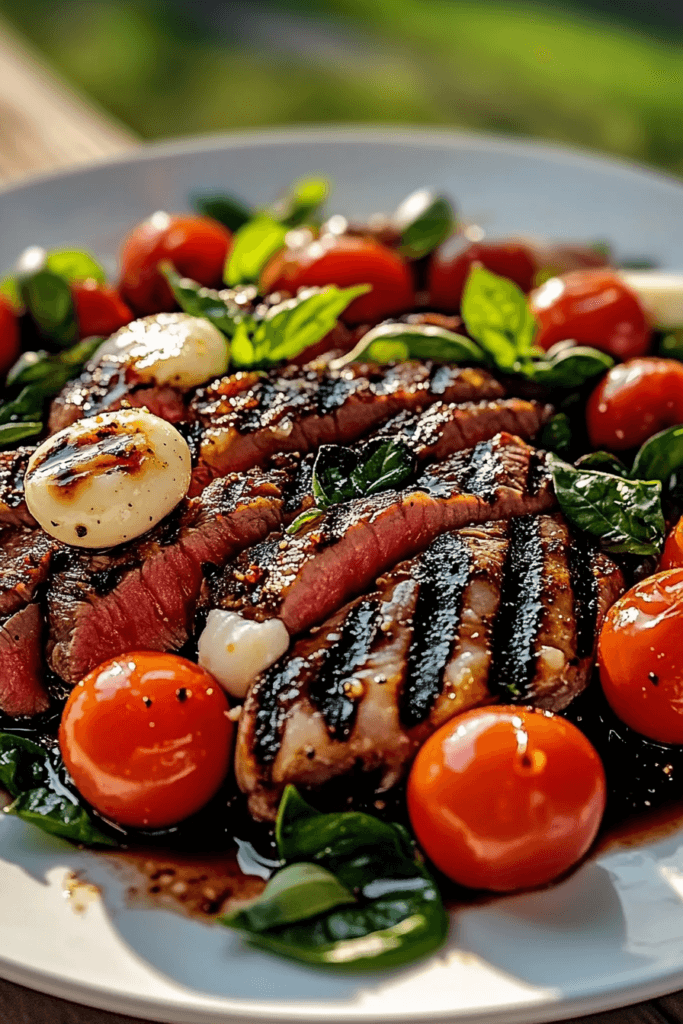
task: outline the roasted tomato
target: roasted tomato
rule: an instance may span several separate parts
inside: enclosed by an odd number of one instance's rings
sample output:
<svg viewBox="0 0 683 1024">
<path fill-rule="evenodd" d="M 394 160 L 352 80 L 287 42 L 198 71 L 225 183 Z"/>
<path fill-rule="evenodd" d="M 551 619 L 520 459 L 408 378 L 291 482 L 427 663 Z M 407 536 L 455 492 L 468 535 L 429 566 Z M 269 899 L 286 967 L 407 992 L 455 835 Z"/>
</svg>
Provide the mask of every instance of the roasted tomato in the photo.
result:
<svg viewBox="0 0 683 1024">
<path fill-rule="evenodd" d="M 178 823 L 200 809 L 215 794 L 228 772 L 233 730 L 228 701 L 220 685 L 200 666 L 174 655 L 151 652 L 134 652 L 109 661 L 89 673 L 73 690 L 64 709 L 58 739 L 64 761 L 79 791 L 94 808 L 111 820 L 131 827 L 156 828 Z"/>
<path fill-rule="evenodd" d="M 172 293 L 158 266 L 161 261 L 169 260 L 180 273 L 208 287 L 220 287 L 225 263 L 232 241 L 231 232 L 221 224 L 207 217 L 192 215 L 171 215 L 160 211 L 135 227 L 123 244 L 121 255 L 121 279 L 119 289 L 124 300 L 138 316 L 173 310 L 176 306 Z"/>
<path fill-rule="evenodd" d="M 681 517 L 668 535 L 664 547 L 660 563 L 660 569 L 664 570 L 683 567 L 683 517 Z"/>
<path fill-rule="evenodd" d="M 571 339 L 604 351 L 621 360 L 644 355 L 650 349 L 651 331 L 639 299 L 614 272 L 608 269 L 576 270 L 551 279 L 530 293 L 530 306 L 539 324 L 536 343 L 546 350 L 559 341 Z"/>
<path fill-rule="evenodd" d="M 20 355 L 20 332 L 17 318 L 9 301 L 0 293 L 0 376 L 4 376 Z"/>
<path fill-rule="evenodd" d="M 452 253 L 447 249 L 437 250 L 430 263 L 427 286 L 430 298 L 430 305 L 437 309 L 452 312 L 459 310 L 464 287 L 473 264 L 480 264 L 493 273 L 510 279 L 526 292 L 532 289 L 538 267 L 532 250 L 522 242 L 502 241 L 498 242 L 475 242 L 463 245 L 459 252 Z"/>
<path fill-rule="evenodd" d="M 332 284 L 343 287 L 361 284 L 371 285 L 372 291 L 354 300 L 341 317 L 348 324 L 372 322 L 407 311 L 414 305 L 414 288 L 410 268 L 399 254 L 370 238 L 329 234 L 300 247 L 283 249 L 272 258 L 263 271 L 261 279 L 261 290 L 264 294 L 276 291 L 296 293 L 299 288 L 306 286 L 322 286 Z"/>
<path fill-rule="evenodd" d="M 586 407 L 587 428 L 591 444 L 598 448 L 605 448 L 615 451 L 637 447 L 654 434 L 665 428 L 683 423 L 683 365 L 675 360 L 647 357 L 636 359 L 614 366 L 592 392 Z"/>
<path fill-rule="evenodd" d="M 599 638 L 598 656 L 601 682 L 606 698 L 617 716 L 635 731 L 662 743 L 683 744 L 683 645 L 680 638 L 683 627 L 683 569 L 671 569 L 647 578 L 623 595 L 609 610 Z"/>
<path fill-rule="evenodd" d="M 75 307 L 80 337 L 82 338 L 99 335 L 107 337 L 134 319 L 134 314 L 121 298 L 118 292 L 114 287 L 100 284 L 92 279 L 71 283 L 71 291 Z"/>
<path fill-rule="evenodd" d="M 598 830 L 606 800 L 605 776 L 600 758 L 588 740 L 571 723 L 548 712 L 507 706 L 475 709 L 450 721 L 426 742 L 417 755 L 408 783 L 408 808 L 412 825 L 422 848 L 440 870 L 456 882 L 469 887 L 506 891 L 546 884 L 570 868 L 587 852 Z"/>
</svg>

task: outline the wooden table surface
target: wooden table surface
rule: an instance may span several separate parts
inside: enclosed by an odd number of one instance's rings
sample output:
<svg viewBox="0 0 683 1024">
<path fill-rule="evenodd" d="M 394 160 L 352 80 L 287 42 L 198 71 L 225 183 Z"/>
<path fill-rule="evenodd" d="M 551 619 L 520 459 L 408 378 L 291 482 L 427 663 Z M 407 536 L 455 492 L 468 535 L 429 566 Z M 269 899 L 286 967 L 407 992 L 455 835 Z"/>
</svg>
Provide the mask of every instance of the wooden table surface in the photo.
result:
<svg viewBox="0 0 683 1024">
<path fill-rule="evenodd" d="M 4 23 L 0 22 L 0 186 L 25 177 L 120 154 L 140 144 L 131 132 L 72 90 L 45 68 L 38 57 Z M 0 980 L 0 1024 L 134 1024 L 137 1019 L 77 1005 Z M 586 1024 L 683 1024 L 683 992 L 660 999 L 580 1019 Z"/>
</svg>

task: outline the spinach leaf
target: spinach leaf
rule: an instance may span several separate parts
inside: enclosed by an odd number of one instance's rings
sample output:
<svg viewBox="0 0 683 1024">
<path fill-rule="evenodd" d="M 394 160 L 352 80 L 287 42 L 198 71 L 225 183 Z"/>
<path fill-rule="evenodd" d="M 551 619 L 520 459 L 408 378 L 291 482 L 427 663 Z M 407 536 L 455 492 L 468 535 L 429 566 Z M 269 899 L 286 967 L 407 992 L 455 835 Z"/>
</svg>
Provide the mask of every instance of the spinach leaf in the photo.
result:
<svg viewBox="0 0 683 1024">
<path fill-rule="evenodd" d="M 221 223 L 231 231 L 236 232 L 253 217 L 252 211 L 242 201 L 228 194 L 218 193 L 194 196 L 191 201 L 193 208 L 199 213 L 209 217 Z"/>
<path fill-rule="evenodd" d="M 339 368 L 352 362 L 373 362 L 381 364 L 416 359 L 432 360 L 437 362 L 476 363 L 486 362 L 486 356 L 480 347 L 465 336 L 434 325 L 421 324 L 383 323 L 369 330 L 351 351 L 333 362 L 331 368 Z"/>
<path fill-rule="evenodd" d="M 518 372 L 524 369 L 536 352 L 533 345 L 536 323 L 524 294 L 514 282 L 475 265 L 471 270 L 466 283 L 461 303 L 461 313 L 469 333 L 488 355 L 495 366 L 505 372 Z"/>
<path fill-rule="evenodd" d="M 312 483 L 313 493 L 318 507 L 323 509 L 337 503 L 371 495 L 384 490 L 401 487 L 413 476 L 415 469 L 415 457 L 403 441 L 396 439 L 387 440 L 373 439 L 350 448 L 334 445 L 323 445 L 319 448 L 313 468 Z"/>
<path fill-rule="evenodd" d="M 419 190 L 406 198 L 397 209 L 392 218 L 392 224 L 401 233 L 400 252 L 408 259 L 417 260 L 426 256 L 451 235 L 456 226 L 455 214 L 450 202 L 444 196 L 435 194 L 428 190 Z"/>
<path fill-rule="evenodd" d="M 22 301 L 41 333 L 61 347 L 72 346 L 78 340 L 78 329 L 74 304 L 68 282 L 61 276 L 48 269 L 43 269 L 19 278 L 19 288 Z"/>
<path fill-rule="evenodd" d="M 312 222 L 317 216 L 329 193 L 329 182 L 322 178 L 301 179 L 294 183 L 281 200 L 277 201 L 269 211 L 271 215 L 288 229 L 294 228 Z"/>
<path fill-rule="evenodd" d="M 563 512 L 573 525 L 599 539 L 605 550 L 614 553 L 630 553 L 645 556 L 659 554 L 664 539 L 665 527 L 661 504 L 662 484 L 658 481 L 626 480 L 604 472 L 590 471 L 574 467 L 550 455 L 550 464 L 557 498 Z"/>
<path fill-rule="evenodd" d="M 355 897 L 338 881 L 334 874 L 315 864 L 298 861 L 278 871 L 269 881 L 260 897 L 246 907 L 229 916 L 232 925 L 246 931 L 263 932 L 275 927 L 311 918 L 342 905 L 356 903 Z"/>
<path fill-rule="evenodd" d="M 193 316 L 206 318 L 229 338 L 234 335 L 238 326 L 248 315 L 234 302 L 232 293 L 227 290 L 218 291 L 204 287 L 178 273 L 170 262 L 164 260 L 158 267 L 166 278 L 178 303 L 183 311 Z"/>
<path fill-rule="evenodd" d="M 629 476 L 629 471 L 622 461 L 611 453 L 600 450 L 583 455 L 575 461 L 575 466 L 582 469 L 599 470 L 620 477 L 625 478 Z"/>
<path fill-rule="evenodd" d="M 614 360 L 607 354 L 587 346 L 572 346 L 561 350 L 549 359 L 534 362 L 527 370 L 528 375 L 545 386 L 566 389 L 577 389 L 593 378 L 603 374 L 614 365 Z"/>
<path fill-rule="evenodd" d="M 441 946 L 447 932 L 447 920 L 438 889 L 425 866 L 417 860 L 410 839 L 401 827 L 358 812 L 323 814 L 312 809 L 290 785 L 281 800 L 276 829 L 279 856 L 290 865 L 322 869 L 326 874 L 318 875 L 309 897 L 298 873 L 289 876 L 300 890 L 285 901 L 286 879 L 277 882 L 276 907 L 270 902 L 268 914 L 287 916 L 289 923 L 253 928 L 243 917 L 245 910 L 221 919 L 223 924 L 247 933 L 251 944 L 309 964 L 352 969 L 379 969 L 407 963 Z M 330 900 L 328 908 L 310 916 L 308 899 Z M 285 869 L 274 876 L 274 882 L 289 869 Z M 345 893 L 354 901 L 346 902 Z"/>
<path fill-rule="evenodd" d="M 679 472 L 683 466 L 683 426 L 674 426 L 650 437 L 641 447 L 636 454 L 630 475 L 632 479 L 651 480 L 658 480 L 663 483 L 667 483 L 672 474 Z"/>
<path fill-rule="evenodd" d="M 16 816 L 37 826 L 48 833 L 80 843 L 103 845 L 115 845 L 115 841 L 100 830 L 86 808 L 80 802 L 76 794 L 60 780 L 58 756 L 24 738 L 7 733 L 0 733 L 0 782 L 15 800 L 3 812 Z"/>
<path fill-rule="evenodd" d="M 285 236 L 290 228 L 266 213 L 259 215 L 239 229 L 234 236 L 232 248 L 228 256 L 224 276 L 225 283 L 230 286 L 246 283 L 257 282 L 262 270 L 272 255 L 284 246 Z"/>
<path fill-rule="evenodd" d="M 552 416 L 550 420 L 544 425 L 539 438 L 540 447 L 562 456 L 568 455 L 571 449 L 572 435 L 570 420 L 566 413 L 560 412 Z"/>
</svg>

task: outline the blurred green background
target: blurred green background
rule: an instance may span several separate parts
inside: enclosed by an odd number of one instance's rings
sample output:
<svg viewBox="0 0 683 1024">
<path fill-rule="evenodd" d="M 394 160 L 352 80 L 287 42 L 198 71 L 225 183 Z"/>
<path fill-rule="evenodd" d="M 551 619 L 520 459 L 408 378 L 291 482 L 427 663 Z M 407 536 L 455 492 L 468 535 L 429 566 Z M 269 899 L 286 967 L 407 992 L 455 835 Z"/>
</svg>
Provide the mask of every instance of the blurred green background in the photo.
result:
<svg viewBox="0 0 683 1024">
<path fill-rule="evenodd" d="M 66 77 L 145 138 L 305 122 L 373 122 L 455 126 L 542 137 L 624 155 L 683 175 L 683 0 L 570 0 L 542 5 L 501 0 L 258 0 L 172 2 L 112 0 L 0 0 L 0 12 L 33 42 Z"/>
</svg>

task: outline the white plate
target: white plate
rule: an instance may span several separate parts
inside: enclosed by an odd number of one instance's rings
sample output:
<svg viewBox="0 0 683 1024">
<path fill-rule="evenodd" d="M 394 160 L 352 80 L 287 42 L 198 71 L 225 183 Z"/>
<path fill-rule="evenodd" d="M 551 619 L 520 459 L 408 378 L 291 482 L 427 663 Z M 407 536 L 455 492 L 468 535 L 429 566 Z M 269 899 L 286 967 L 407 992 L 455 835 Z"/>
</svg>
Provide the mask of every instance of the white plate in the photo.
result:
<svg viewBox="0 0 683 1024">
<path fill-rule="evenodd" d="M 412 967 L 379 975 L 341 977 L 309 970 L 246 949 L 233 934 L 157 910 L 130 909 L 123 904 L 123 888 L 94 854 L 78 851 L 10 818 L 0 820 L 0 974 L 11 980 L 98 1007 L 171 1022 L 300 1021 L 376 1022 L 479 1021 L 533 1022 L 592 1012 L 683 988 L 683 834 L 595 857 L 565 882 L 545 892 L 500 900 L 454 913 L 449 943 L 437 956 Z M 256 203 L 265 203 L 296 176 L 319 172 L 334 179 L 333 209 L 358 216 L 392 208 L 410 191 L 423 185 L 443 189 L 458 199 L 462 212 L 494 235 L 525 233 L 569 239 L 610 239 L 620 256 L 651 256 L 670 269 L 683 269 L 683 187 L 674 181 L 639 168 L 547 146 L 443 133 L 346 130 L 258 134 L 151 147 L 129 158 L 19 186 L 0 194 L 0 267 L 9 268 L 18 252 L 28 244 L 79 245 L 111 257 L 125 229 L 155 209 L 183 210 L 192 191 L 225 189 Z M 79 916 L 64 898 L 62 884 L 68 870 L 80 870 L 104 887 L 104 896 Z"/>
</svg>

